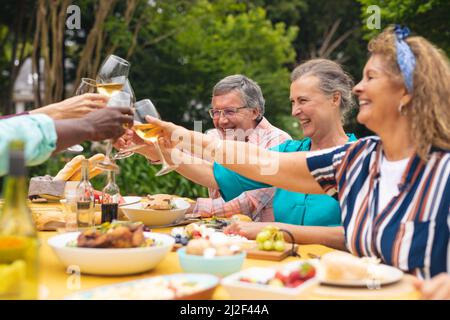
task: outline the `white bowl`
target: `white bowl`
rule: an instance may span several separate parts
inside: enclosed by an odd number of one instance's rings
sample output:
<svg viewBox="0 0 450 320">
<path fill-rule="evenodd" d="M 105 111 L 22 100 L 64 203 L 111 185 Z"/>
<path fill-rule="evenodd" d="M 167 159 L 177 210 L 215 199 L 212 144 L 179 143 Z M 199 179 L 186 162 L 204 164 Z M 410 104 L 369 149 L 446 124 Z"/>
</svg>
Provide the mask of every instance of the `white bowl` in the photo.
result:
<svg viewBox="0 0 450 320">
<path fill-rule="evenodd" d="M 129 248 L 113 248 L 109 249 L 103 248 L 88 248 L 70 247 L 66 245 L 77 238 L 80 232 L 71 232 L 51 237 L 48 241 L 48 243 L 65 267 L 72 266 L 78 266 L 81 273 L 100 275 L 123 275 L 139 273 L 153 269 L 171 250 L 175 240 L 170 235 L 148 232 L 143 232 L 146 238 L 151 238 L 161 244 L 151 247 Z"/>
<path fill-rule="evenodd" d="M 169 210 L 143 209 L 143 203 L 137 203 L 128 205 L 124 205 L 120 207 L 125 216 L 131 221 L 136 222 L 141 222 L 145 225 L 151 227 L 155 227 L 171 225 L 181 221 L 184 219 L 185 213 L 190 206 L 188 202 L 182 199 L 178 198 L 173 200 L 175 207 L 176 208 Z"/>
<path fill-rule="evenodd" d="M 261 300 L 259 299 L 268 300 L 292 300 L 305 298 L 302 295 L 306 289 L 310 288 L 311 286 L 320 283 L 316 276 L 306 281 L 302 284 L 294 288 L 276 287 L 262 284 L 243 282 L 239 280 L 241 277 L 245 277 L 260 273 L 264 273 L 269 275 L 273 272 L 274 275 L 277 269 L 271 268 L 253 267 L 240 271 L 222 279 L 221 284 L 229 294 L 231 299 L 236 300 Z"/>
</svg>

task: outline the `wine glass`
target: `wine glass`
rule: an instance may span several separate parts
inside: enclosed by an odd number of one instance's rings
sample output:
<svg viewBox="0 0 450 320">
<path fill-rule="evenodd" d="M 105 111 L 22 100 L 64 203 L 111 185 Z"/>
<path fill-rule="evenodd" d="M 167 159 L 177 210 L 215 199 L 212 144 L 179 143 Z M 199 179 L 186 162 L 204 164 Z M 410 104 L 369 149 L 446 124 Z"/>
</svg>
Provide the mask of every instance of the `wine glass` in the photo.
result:
<svg viewBox="0 0 450 320">
<path fill-rule="evenodd" d="M 75 93 L 75 95 L 81 95 L 87 93 L 93 93 L 97 92 L 96 83 L 97 82 L 93 79 L 87 78 L 82 78 L 80 84 Z M 79 144 L 78 144 L 65 149 L 68 151 L 72 153 L 80 153 L 85 149 Z"/>
<path fill-rule="evenodd" d="M 77 89 L 75 95 L 81 95 L 87 93 L 96 93 L 97 91 L 97 84 L 96 80 L 89 78 L 82 78 L 80 84 Z"/>
<path fill-rule="evenodd" d="M 113 156 L 112 160 L 118 160 L 127 158 L 133 155 L 134 154 L 134 150 L 136 150 L 142 147 L 143 146 L 138 146 L 134 145 L 132 146 L 127 148 L 123 148 L 119 149 L 117 153 Z M 121 91 L 124 92 L 128 93 L 131 97 L 131 101 L 132 109 L 136 103 L 136 99 L 133 88 L 132 88 L 131 84 L 128 79 L 127 79 L 125 84 Z"/>
<path fill-rule="evenodd" d="M 135 121 L 133 128 L 137 135 L 142 139 L 153 143 L 155 147 L 162 162 L 162 168 L 154 175 L 159 176 L 164 175 L 176 169 L 176 166 L 170 166 L 166 161 L 163 155 L 158 142 L 158 137 L 160 132 L 160 128 L 152 124 L 147 123 L 145 119 L 147 115 L 160 119 L 161 118 L 158 112 L 152 102 L 148 99 L 144 99 L 136 102 L 135 107 L 135 120 L 138 119 L 140 120 Z"/>
<path fill-rule="evenodd" d="M 97 82 L 97 89 L 99 93 L 104 94 L 110 97 L 116 92 L 121 91 L 126 84 L 129 72 L 130 67 L 130 63 L 126 60 L 115 55 L 110 55 L 104 61 L 98 72 L 96 80 Z"/>
<path fill-rule="evenodd" d="M 112 94 L 106 106 L 110 108 L 119 107 L 127 107 L 131 106 L 132 102 L 132 98 L 130 94 L 126 92 L 120 91 Z M 114 163 L 114 159 L 111 155 L 112 151 L 112 140 L 110 139 L 107 143 L 105 155 L 105 160 L 97 164 L 97 168 L 98 167 L 102 169 L 107 170 L 118 172 L 120 168 Z"/>
</svg>

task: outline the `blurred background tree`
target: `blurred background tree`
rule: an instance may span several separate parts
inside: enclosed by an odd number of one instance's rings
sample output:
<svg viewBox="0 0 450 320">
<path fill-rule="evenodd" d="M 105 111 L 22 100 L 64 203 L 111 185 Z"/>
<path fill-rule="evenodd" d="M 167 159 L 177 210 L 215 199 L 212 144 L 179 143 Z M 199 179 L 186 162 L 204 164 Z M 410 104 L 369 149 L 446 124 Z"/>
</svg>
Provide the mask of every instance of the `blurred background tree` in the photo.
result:
<svg viewBox="0 0 450 320">
<path fill-rule="evenodd" d="M 204 130 L 212 127 L 212 122 L 205 111 L 209 108 L 212 86 L 223 77 L 236 73 L 245 74 L 260 84 L 266 99 L 266 115 L 270 121 L 298 138 L 303 137 L 297 121 L 290 116 L 289 89 L 289 73 L 298 64 L 310 58 L 329 58 L 341 63 L 357 82 L 367 57 L 366 48 L 368 40 L 381 30 L 369 30 L 366 25 L 368 5 L 378 5 L 381 10 L 381 28 L 393 23 L 407 24 L 415 33 L 424 35 L 449 53 L 450 47 L 448 18 L 450 14 L 450 2 L 443 0 L 393 0 L 389 1 L 349 0 L 336 1 L 330 0 L 119 0 L 3 0 L 0 16 L 0 114 L 14 113 L 14 83 L 27 58 L 32 58 L 34 67 L 31 78 L 34 88 L 34 102 L 29 104 L 32 108 L 71 96 L 81 77 L 94 77 L 102 60 L 112 52 L 131 61 L 130 79 L 138 99 L 150 98 L 158 108 L 163 118 L 192 128 L 193 119 L 202 121 Z M 161 178 L 153 177 L 158 167 L 149 165 L 143 157 L 135 156 L 120 161 L 121 172 L 117 180 L 123 194 L 172 193 L 193 197 L 206 196 L 206 190 L 173 173 Z M 55 174 L 72 155 L 62 153 L 52 158 L 41 166 L 31 168 L 31 175 Z M 70 3 L 79 6 L 81 11 L 81 30 L 70 30 L 63 25 L 68 16 L 65 9 Z M 345 129 L 361 137 L 370 133 L 355 122 L 356 109 L 351 112 Z M 95 188 L 102 189 L 103 176 L 93 180 Z M 92 156 L 91 143 L 84 143 L 86 156 Z M 39 61 L 44 61 L 42 71 L 37 67 Z"/>
</svg>

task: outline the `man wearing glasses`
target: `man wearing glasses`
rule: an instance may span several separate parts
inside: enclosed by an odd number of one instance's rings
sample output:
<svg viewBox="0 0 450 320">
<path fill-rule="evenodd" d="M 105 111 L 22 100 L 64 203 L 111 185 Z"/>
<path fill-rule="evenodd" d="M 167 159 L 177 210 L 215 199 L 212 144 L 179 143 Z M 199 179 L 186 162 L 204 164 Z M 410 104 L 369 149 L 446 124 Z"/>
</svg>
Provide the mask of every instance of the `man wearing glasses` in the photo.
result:
<svg viewBox="0 0 450 320">
<path fill-rule="evenodd" d="M 261 89 L 257 83 L 245 76 L 237 74 L 226 77 L 218 82 L 213 89 L 211 107 L 208 111 L 213 121 L 215 129 L 209 130 L 207 135 L 214 135 L 223 139 L 234 139 L 252 143 L 264 148 L 269 148 L 280 144 L 287 140 L 292 139 L 289 134 L 274 126 L 264 117 L 265 101 Z M 206 216 L 216 215 L 228 217 L 240 212 L 242 207 L 249 205 L 253 198 L 259 199 L 258 203 L 267 203 L 261 199 L 270 201 L 274 192 L 273 188 L 261 189 L 248 192 L 248 198 L 237 207 L 235 203 L 225 203 L 218 190 L 209 188 L 209 198 L 198 198 L 193 212 Z M 265 212 L 258 212 L 254 215 L 258 220 L 269 221 L 274 219 L 271 210 L 263 209 L 265 205 L 257 205 Z M 183 174 L 182 169 L 178 172 Z"/>
</svg>

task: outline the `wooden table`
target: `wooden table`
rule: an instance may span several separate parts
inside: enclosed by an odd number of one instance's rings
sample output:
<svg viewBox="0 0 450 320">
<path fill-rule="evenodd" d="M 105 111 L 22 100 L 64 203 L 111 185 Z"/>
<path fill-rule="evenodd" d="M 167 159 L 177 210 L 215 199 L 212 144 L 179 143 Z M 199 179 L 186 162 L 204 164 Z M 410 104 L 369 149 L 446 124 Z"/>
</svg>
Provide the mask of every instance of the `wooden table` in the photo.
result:
<svg viewBox="0 0 450 320">
<path fill-rule="evenodd" d="M 39 232 L 39 238 L 41 243 L 40 252 L 40 273 L 41 295 L 41 299 L 63 299 L 65 296 L 80 290 L 84 290 L 100 286 L 126 281 L 140 279 L 153 276 L 164 275 L 183 272 L 179 264 L 176 252 L 170 252 L 156 268 L 148 272 L 139 275 L 125 276 L 103 276 L 81 275 L 79 278 L 75 275 L 66 272 L 65 268 L 47 244 L 47 240 L 58 232 Z M 403 280 L 396 284 L 384 287 L 378 290 L 338 288 L 318 285 L 311 287 L 305 294 L 305 299 L 416 299 L 420 296 L 414 289 L 412 285 L 410 276 L 405 276 Z M 298 251 L 301 256 L 307 258 L 309 253 L 320 256 L 333 250 L 322 245 L 300 245 Z M 281 262 L 277 262 L 261 260 L 246 259 L 242 268 L 243 269 L 256 266 L 263 267 L 268 267 L 292 261 L 299 258 L 289 257 Z M 225 289 L 219 286 L 214 294 L 213 299 L 221 300 L 230 298 Z M 153 232 L 169 233 L 171 229 L 167 228 L 165 229 L 154 229 Z M 33 205 L 33 211 L 39 210 L 39 206 Z M 44 210 L 49 207 L 43 204 L 42 207 Z"/>
</svg>

